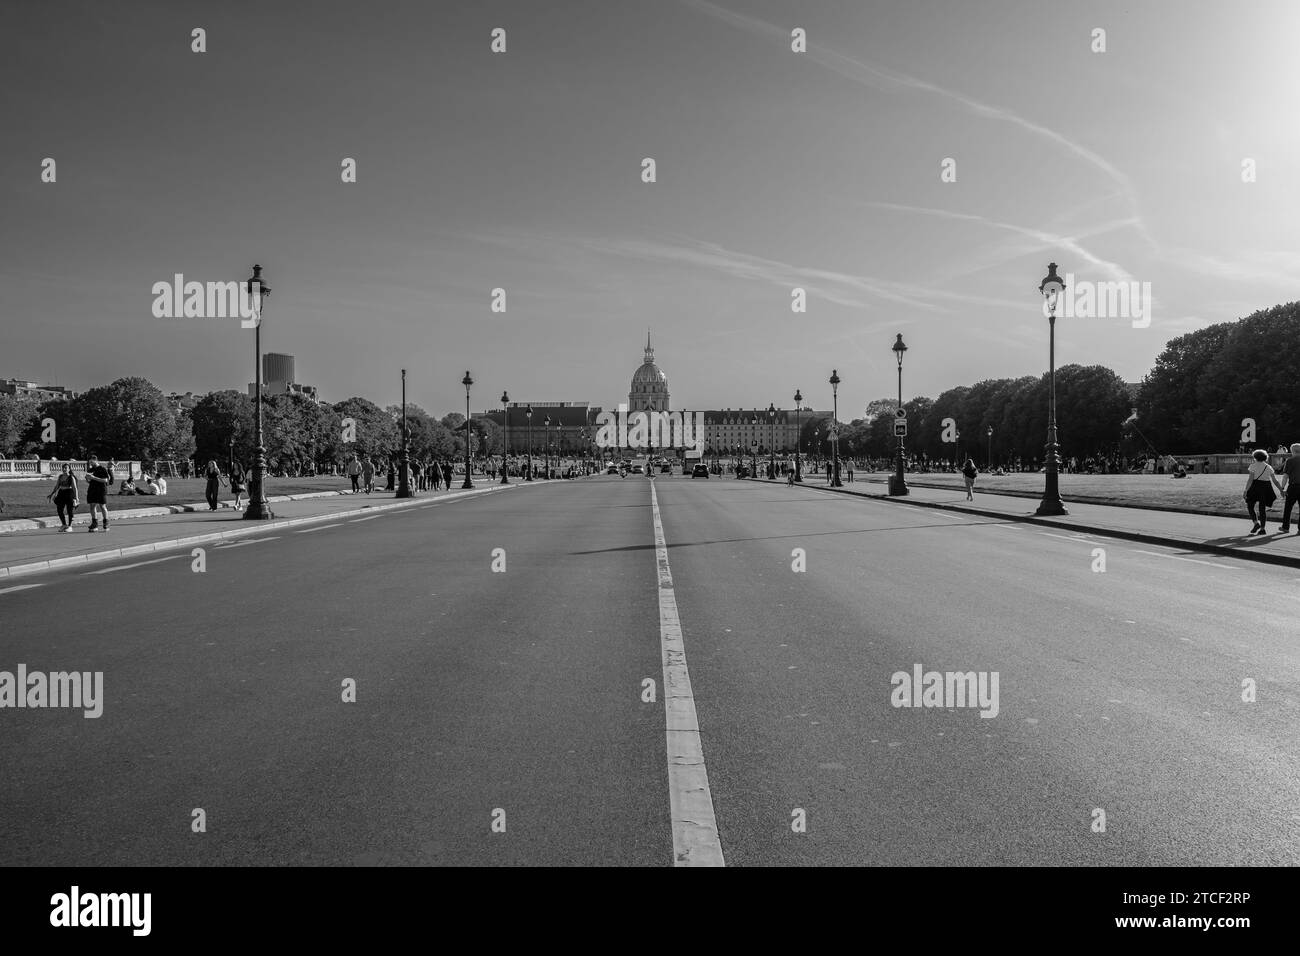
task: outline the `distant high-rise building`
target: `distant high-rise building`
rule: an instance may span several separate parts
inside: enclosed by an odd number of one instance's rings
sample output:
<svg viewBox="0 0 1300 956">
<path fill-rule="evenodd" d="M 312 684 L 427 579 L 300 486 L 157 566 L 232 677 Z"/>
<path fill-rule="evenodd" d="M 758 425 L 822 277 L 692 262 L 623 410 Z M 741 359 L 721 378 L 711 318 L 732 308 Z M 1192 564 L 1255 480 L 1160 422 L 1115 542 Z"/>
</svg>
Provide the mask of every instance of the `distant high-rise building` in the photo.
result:
<svg viewBox="0 0 1300 956">
<path fill-rule="evenodd" d="M 301 394 L 314 401 L 318 401 L 317 390 L 314 386 L 306 385 L 296 381 L 295 356 L 282 353 L 265 353 L 262 358 L 262 382 L 263 394 L 269 397 L 274 395 L 290 393 Z M 248 393 L 250 397 L 256 395 L 256 383 L 248 383 Z"/>
</svg>

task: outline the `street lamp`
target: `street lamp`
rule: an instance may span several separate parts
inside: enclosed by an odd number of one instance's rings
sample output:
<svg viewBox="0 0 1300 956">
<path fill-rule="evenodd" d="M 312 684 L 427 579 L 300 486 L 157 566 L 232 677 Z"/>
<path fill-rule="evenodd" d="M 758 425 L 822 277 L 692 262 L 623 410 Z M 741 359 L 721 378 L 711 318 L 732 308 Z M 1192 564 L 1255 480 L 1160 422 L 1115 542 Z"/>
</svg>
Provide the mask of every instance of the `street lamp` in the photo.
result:
<svg viewBox="0 0 1300 956">
<path fill-rule="evenodd" d="M 466 431 L 465 442 L 465 465 L 466 471 L 462 489 L 470 489 L 474 488 L 471 477 L 470 420 L 470 392 L 473 380 L 468 369 L 462 381 L 466 391 L 466 406 L 465 427 Z"/>
<path fill-rule="evenodd" d="M 801 466 L 800 461 L 800 443 L 801 435 L 799 422 L 800 424 L 802 396 L 800 390 L 797 388 L 793 397 L 796 404 L 796 437 L 795 448 L 796 454 L 794 482 L 802 482 Z"/>
<path fill-rule="evenodd" d="M 987 429 L 988 443 L 988 450 L 987 465 L 990 472 L 993 470 L 991 449 L 991 442 L 993 434 L 993 428 L 990 424 Z"/>
<path fill-rule="evenodd" d="M 751 441 L 750 445 L 751 457 L 751 466 L 749 478 L 756 479 L 757 427 L 758 420 L 757 411 L 755 408 L 751 418 Z"/>
<path fill-rule="evenodd" d="M 242 518 L 250 520 L 268 520 L 274 517 L 265 496 L 264 483 L 266 465 L 262 426 L 262 368 L 260 344 L 260 332 L 262 321 L 263 301 L 270 295 L 271 289 L 265 285 L 261 276 L 262 266 L 254 264 L 253 274 L 247 281 L 247 289 L 254 312 L 256 378 L 255 383 L 256 406 L 255 423 L 255 456 L 248 487 L 249 504 Z"/>
<path fill-rule="evenodd" d="M 768 476 L 769 480 L 773 479 L 775 475 L 774 442 L 775 444 L 775 421 L 776 411 L 773 403 L 770 403 L 768 411 L 769 427 L 769 457 Z"/>
<path fill-rule="evenodd" d="M 508 392 L 504 391 L 501 399 L 504 411 L 504 421 L 505 435 L 503 443 L 502 470 L 501 485 L 508 485 L 509 430 L 509 399 Z"/>
<path fill-rule="evenodd" d="M 395 497 L 401 499 L 414 497 L 409 480 L 409 456 L 408 429 L 406 405 L 406 369 L 401 369 L 402 397 L 402 440 L 399 473 L 399 485 Z"/>
<path fill-rule="evenodd" d="M 533 415 L 533 410 L 531 405 L 527 405 L 525 413 L 527 428 L 528 460 L 527 473 L 525 481 L 529 482 L 533 481 L 533 448 L 531 432 L 531 419 Z"/>
<path fill-rule="evenodd" d="M 838 385 L 841 381 L 837 374 L 837 370 L 833 369 L 832 375 L 829 381 L 833 389 L 833 413 L 831 429 L 833 458 L 832 475 L 830 487 L 841 487 L 842 483 L 840 479 L 840 465 L 838 451 L 838 429 L 837 395 Z"/>
<path fill-rule="evenodd" d="M 550 446 L 550 430 L 551 420 L 549 414 L 545 416 L 543 423 L 544 431 L 544 477 L 549 479 L 550 475 L 550 460 L 549 456 Z"/>
<path fill-rule="evenodd" d="M 1069 514 L 1059 496 L 1058 477 L 1060 463 L 1056 419 L 1054 355 L 1054 327 L 1058 298 L 1065 285 L 1057 274 L 1057 263 L 1049 263 L 1049 273 L 1040 283 L 1039 290 L 1045 300 L 1049 319 L 1049 420 L 1046 447 L 1046 460 L 1045 464 L 1046 478 L 1043 496 L 1036 513 L 1040 516 L 1057 516 Z"/>
<path fill-rule="evenodd" d="M 905 480 L 904 440 L 902 435 L 897 427 L 897 423 L 906 419 L 896 419 L 896 431 L 897 453 L 896 470 L 891 479 L 888 494 L 892 496 L 905 496 L 910 493 Z M 904 342 L 901 333 L 898 333 L 892 348 L 896 356 L 898 372 L 898 408 L 900 412 L 904 411 L 902 395 L 902 367 L 904 354 L 908 348 Z"/>
</svg>

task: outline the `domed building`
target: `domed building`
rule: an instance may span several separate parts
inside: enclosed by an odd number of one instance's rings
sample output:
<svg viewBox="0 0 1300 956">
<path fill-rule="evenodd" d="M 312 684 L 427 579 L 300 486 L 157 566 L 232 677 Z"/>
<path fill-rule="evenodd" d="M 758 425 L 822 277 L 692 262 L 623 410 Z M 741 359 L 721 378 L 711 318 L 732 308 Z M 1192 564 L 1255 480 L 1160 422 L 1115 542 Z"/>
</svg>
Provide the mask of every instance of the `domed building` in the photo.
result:
<svg viewBox="0 0 1300 956">
<path fill-rule="evenodd" d="M 668 411 L 670 407 L 669 384 L 665 373 L 654 363 L 654 351 L 650 343 L 650 334 L 647 330 L 647 341 L 643 363 L 634 373 L 629 394 L 628 407 L 629 412 L 648 411 Z"/>
</svg>

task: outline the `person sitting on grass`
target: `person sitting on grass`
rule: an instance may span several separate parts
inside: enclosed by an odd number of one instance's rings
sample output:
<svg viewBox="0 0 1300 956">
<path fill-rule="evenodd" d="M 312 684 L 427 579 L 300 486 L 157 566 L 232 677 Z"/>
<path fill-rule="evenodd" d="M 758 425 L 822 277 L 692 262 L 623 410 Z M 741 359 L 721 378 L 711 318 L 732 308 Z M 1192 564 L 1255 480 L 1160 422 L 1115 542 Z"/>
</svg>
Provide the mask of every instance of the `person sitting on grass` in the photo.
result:
<svg viewBox="0 0 1300 956">
<path fill-rule="evenodd" d="M 129 476 L 122 480 L 119 487 L 118 495 L 134 495 L 136 492 L 136 487 L 133 479 Z"/>
</svg>

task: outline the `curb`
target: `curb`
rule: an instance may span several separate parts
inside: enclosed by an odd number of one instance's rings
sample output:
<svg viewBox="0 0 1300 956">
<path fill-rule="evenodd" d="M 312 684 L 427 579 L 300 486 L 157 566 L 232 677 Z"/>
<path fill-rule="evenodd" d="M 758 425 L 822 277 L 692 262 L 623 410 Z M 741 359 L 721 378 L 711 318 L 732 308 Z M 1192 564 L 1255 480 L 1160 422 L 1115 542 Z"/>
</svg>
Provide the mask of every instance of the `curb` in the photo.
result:
<svg viewBox="0 0 1300 956">
<path fill-rule="evenodd" d="M 839 488 L 813 487 L 809 490 L 842 494 L 857 498 L 972 514 L 987 517 L 1055 528 L 1138 542 L 1182 549 L 1289 567 L 1300 567 L 1300 557 L 1263 552 L 1242 550 L 1185 539 L 1167 537 L 1126 530 L 1084 525 L 1030 515 L 1016 515 L 945 503 L 919 501 L 906 497 L 889 496 L 885 494 L 859 494 Z M 763 483 L 780 484 L 785 482 L 763 479 Z"/>
<path fill-rule="evenodd" d="M 312 515 L 289 519 L 258 522 L 249 527 L 189 536 L 59 558 L 50 559 L 0 568 L 0 581 L 81 564 L 88 564 L 120 558 L 260 534 L 276 529 L 407 508 L 491 493 L 516 485 L 501 486 L 496 484 L 467 491 L 461 490 L 433 499 L 413 498 L 336 513 Z M 267 499 L 272 502 L 289 500 L 289 496 L 278 496 Z M 341 494 L 336 492 L 306 496 L 321 497 Z M 538 486 L 551 483 L 540 479 L 533 484 Z"/>
<path fill-rule="evenodd" d="M 205 501 L 186 504 L 162 505 L 150 507 L 128 509 L 111 512 L 116 520 L 127 520 L 135 518 L 163 516 L 170 514 L 193 513 L 209 509 Z M 38 518 L 28 518 L 0 521 L 0 534 L 16 531 L 58 528 L 62 521 L 55 515 Z M 340 490 L 289 495 L 268 496 L 267 501 L 271 503 L 337 496 L 346 494 Z M 74 518 L 73 525 L 83 525 L 89 523 L 89 513 L 83 513 Z M 219 507 L 229 508 L 233 499 L 219 502 Z"/>
</svg>

